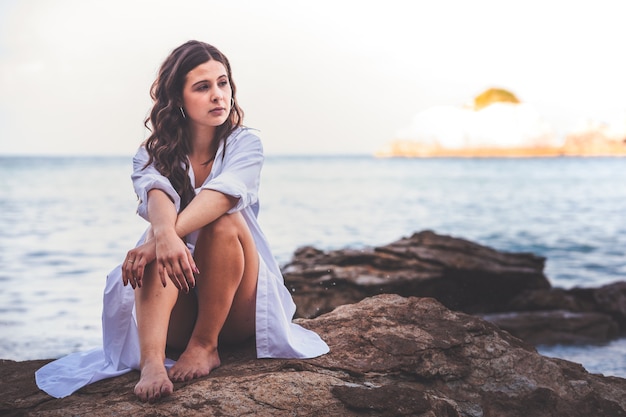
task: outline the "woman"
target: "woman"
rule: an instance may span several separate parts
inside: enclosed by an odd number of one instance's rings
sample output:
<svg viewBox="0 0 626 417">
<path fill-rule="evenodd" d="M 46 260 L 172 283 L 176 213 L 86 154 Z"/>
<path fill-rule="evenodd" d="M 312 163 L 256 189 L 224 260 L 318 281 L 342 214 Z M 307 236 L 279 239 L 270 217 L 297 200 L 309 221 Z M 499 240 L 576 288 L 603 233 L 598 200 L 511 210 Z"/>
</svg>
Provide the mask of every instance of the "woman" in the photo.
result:
<svg viewBox="0 0 626 417">
<path fill-rule="evenodd" d="M 259 177 L 263 159 L 261 141 L 255 132 L 241 126 L 243 114 L 236 101 L 236 90 L 227 58 L 211 45 L 190 40 L 173 51 L 163 64 L 150 92 L 155 104 L 146 123 L 153 131 L 134 158 L 133 184 L 139 199 L 138 213 L 151 224 L 137 246 L 129 251 L 124 262 L 108 275 L 104 298 L 103 327 L 104 348 L 84 353 L 76 353 L 46 365 L 35 374 L 39 387 L 55 397 L 62 397 L 89 383 L 136 369 L 142 372 L 134 391 L 140 400 L 153 402 L 172 393 L 174 381 L 182 381 L 207 375 L 220 364 L 218 343 L 239 343 L 255 335 L 257 357 L 308 358 L 327 353 L 329 348 L 316 334 L 291 322 L 295 307 L 265 238 L 257 222 Z M 176 362 L 166 358 L 166 350 L 181 354 Z"/>
</svg>

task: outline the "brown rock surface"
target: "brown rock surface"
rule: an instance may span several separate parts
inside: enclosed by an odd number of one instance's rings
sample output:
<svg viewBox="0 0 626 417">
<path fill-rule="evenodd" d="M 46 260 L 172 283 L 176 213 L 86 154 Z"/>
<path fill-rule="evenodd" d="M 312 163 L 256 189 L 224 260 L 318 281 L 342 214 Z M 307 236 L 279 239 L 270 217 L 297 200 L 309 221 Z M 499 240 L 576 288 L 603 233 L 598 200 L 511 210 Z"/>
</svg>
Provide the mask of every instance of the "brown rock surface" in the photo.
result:
<svg viewBox="0 0 626 417">
<path fill-rule="evenodd" d="M 462 239 L 423 231 L 384 246 L 359 250 L 347 249 L 326 252 L 310 247 L 300 248 L 295 254 L 291 262 L 283 268 L 286 284 L 291 291 L 298 308 L 297 316 L 309 318 L 331 311 L 339 305 L 357 302 L 367 297 L 383 293 L 422 297 L 433 297 L 451 309 L 481 316 L 532 344 L 570 344 L 603 343 L 626 333 L 626 282 L 618 282 L 598 288 L 575 288 L 567 290 L 551 287 L 543 272 L 545 259 L 528 253 L 506 253 Z"/>
<path fill-rule="evenodd" d="M 423 231 L 384 246 L 359 250 L 348 249 L 325 252 L 309 247 L 301 248 L 296 252 L 292 261 L 283 268 L 286 284 L 291 291 L 298 308 L 297 313 L 300 317 L 310 318 L 329 311 L 340 305 L 357 302 L 366 297 L 383 293 L 435 298 L 451 309 L 472 313 L 485 313 L 504 310 L 509 302 L 521 292 L 529 290 L 549 289 L 550 285 L 543 272 L 545 259 L 528 253 L 506 253 L 462 239 L 436 234 L 431 231 Z"/>
<path fill-rule="evenodd" d="M 568 290 L 555 288 L 525 291 L 514 297 L 508 305 L 508 313 L 490 314 L 482 317 L 530 343 L 537 344 L 572 343 L 576 344 L 587 343 L 602 343 L 626 334 L 626 282 L 621 281 L 595 288 L 573 288 Z"/>
<path fill-rule="evenodd" d="M 157 404 L 142 404 L 133 397 L 132 389 L 137 380 L 136 372 L 96 383 L 64 399 L 52 399 L 36 389 L 32 372 L 45 361 L 0 362 L 0 416 L 235 416 L 246 415 L 269 416 L 354 416 L 491 417 L 579 416 L 614 417 L 626 416 L 626 379 L 588 374 L 580 365 L 539 355 L 532 347 L 476 317 L 450 311 L 433 299 L 383 295 L 365 299 L 358 304 L 342 306 L 330 313 L 311 320 L 301 320 L 301 324 L 320 333 L 332 348 L 329 354 L 312 360 L 254 360 L 250 346 L 223 355 L 223 365 L 206 378 L 177 386 L 174 395 Z"/>
<path fill-rule="evenodd" d="M 626 329 L 626 282 L 617 282 L 603 286 L 597 289 L 593 290 L 593 300 L 597 306 L 597 310 L 609 315 L 620 325 L 623 330 Z"/>
<path fill-rule="evenodd" d="M 619 325 L 606 314 L 591 312 L 574 312 L 566 310 L 543 310 L 537 311 L 502 313 L 491 314 L 482 316 L 483 319 L 495 324 L 500 328 L 525 341 L 535 345 L 604 343 L 619 337 Z"/>
<path fill-rule="evenodd" d="M 598 312 L 608 315 L 619 325 L 622 330 L 626 329 L 626 281 L 619 281 L 596 288 L 580 288 L 576 287 L 568 290 L 555 288 L 523 291 L 511 300 L 507 307 L 508 311 L 564 310 L 575 312 Z"/>
<path fill-rule="evenodd" d="M 559 288 L 551 288 L 549 289 L 523 291 L 511 300 L 508 306 L 508 311 L 530 311 L 553 310 L 565 310 L 577 312 L 590 312 L 595 310 L 597 306 L 593 299 L 593 289 L 577 289 L 567 290 Z"/>
</svg>

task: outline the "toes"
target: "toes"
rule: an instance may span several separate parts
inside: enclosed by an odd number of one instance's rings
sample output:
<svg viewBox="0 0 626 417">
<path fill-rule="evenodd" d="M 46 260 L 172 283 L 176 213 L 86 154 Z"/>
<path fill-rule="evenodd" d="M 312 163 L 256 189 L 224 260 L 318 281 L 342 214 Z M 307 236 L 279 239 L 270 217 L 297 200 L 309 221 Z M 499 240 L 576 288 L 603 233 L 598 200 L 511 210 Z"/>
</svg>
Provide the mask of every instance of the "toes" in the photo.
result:
<svg viewBox="0 0 626 417">
<path fill-rule="evenodd" d="M 160 392 L 156 386 L 152 386 L 150 391 L 149 398 L 149 402 L 153 403 L 159 399 L 160 399 Z"/>
<path fill-rule="evenodd" d="M 134 390 L 135 395 L 143 402 L 147 402 L 152 403 L 156 402 L 161 399 L 170 395 L 173 393 L 173 386 L 170 381 L 162 383 L 154 383 L 147 386 L 141 385 L 137 385 Z"/>
<path fill-rule="evenodd" d="M 168 385 L 162 387 L 160 393 L 159 393 L 161 398 L 166 397 L 172 394 L 173 392 L 172 386 Z"/>
<path fill-rule="evenodd" d="M 190 375 L 189 372 L 183 372 L 176 370 L 172 370 L 174 371 L 169 374 L 169 376 L 172 381 L 179 382 L 185 382 L 190 380 L 193 379 L 193 375 Z"/>
<path fill-rule="evenodd" d="M 136 386 L 134 390 L 135 395 L 141 400 L 139 401 L 145 402 L 149 399 L 148 398 L 145 392 L 140 388 Z"/>
</svg>

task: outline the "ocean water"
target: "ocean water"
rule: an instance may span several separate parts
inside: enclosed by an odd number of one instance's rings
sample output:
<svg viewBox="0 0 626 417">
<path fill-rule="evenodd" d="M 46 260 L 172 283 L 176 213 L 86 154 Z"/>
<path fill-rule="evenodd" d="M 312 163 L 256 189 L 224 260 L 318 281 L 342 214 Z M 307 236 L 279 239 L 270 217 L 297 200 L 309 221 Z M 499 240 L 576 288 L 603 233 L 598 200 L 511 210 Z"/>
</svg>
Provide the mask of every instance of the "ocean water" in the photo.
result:
<svg viewBox="0 0 626 417">
<path fill-rule="evenodd" d="M 554 287 L 593 287 L 626 279 L 626 158 L 428 159 L 377 159 L 367 156 L 266 157 L 260 194 L 261 206 L 260 221 L 280 264 L 287 263 L 298 246 L 311 245 L 324 250 L 382 245 L 424 229 L 477 241 L 499 250 L 531 252 L 547 257 L 546 273 Z M 0 157 L 0 358 L 18 360 L 53 358 L 77 351 L 101 345 L 100 317 L 105 276 L 135 243 L 147 224 L 135 215 L 136 201 L 130 180 L 131 157 Z M 539 347 L 540 353 L 580 362 L 591 372 L 626 377 L 626 338 L 600 346 L 567 346 Z"/>
</svg>

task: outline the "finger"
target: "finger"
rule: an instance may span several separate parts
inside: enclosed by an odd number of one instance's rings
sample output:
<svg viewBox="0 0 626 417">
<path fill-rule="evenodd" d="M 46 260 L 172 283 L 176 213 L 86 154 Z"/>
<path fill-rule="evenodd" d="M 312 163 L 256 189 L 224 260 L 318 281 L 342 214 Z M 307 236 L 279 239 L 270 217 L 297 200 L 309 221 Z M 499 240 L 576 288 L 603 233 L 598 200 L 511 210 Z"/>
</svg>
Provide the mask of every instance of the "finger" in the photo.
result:
<svg viewBox="0 0 626 417">
<path fill-rule="evenodd" d="M 122 279 L 124 286 L 128 285 L 129 281 L 129 275 L 126 269 L 127 263 L 127 259 L 125 259 L 121 266 L 122 275 Z"/>
<path fill-rule="evenodd" d="M 181 289 L 179 284 L 175 277 L 170 265 L 166 263 L 163 266 L 164 273 L 167 279 L 171 280 L 174 284 L 179 290 Z"/>
<path fill-rule="evenodd" d="M 128 283 L 129 281 L 134 290 L 136 288 L 136 284 L 133 273 L 133 265 L 135 261 L 134 259 L 135 255 L 134 255 L 133 251 L 129 251 L 123 264 L 122 267 L 123 282 Z"/>
<path fill-rule="evenodd" d="M 186 248 L 186 252 L 188 261 L 192 269 L 195 274 L 199 274 L 200 272 L 194 259 L 193 256 L 188 248 Z"/>
<path fill-rule="evenodd" d="M 159 268 L 158 271 L 159 271 L 158 274 L 161 282 L 164 288 L 167 286 L 167 277 L 163 272 L 163 270 Z"/>
<path fill-rule="evenodd" d="M 178 273 L 177 275 L 176 273 L 176 278 L 180 284 L 182 289 L 186 294 L 189 293 L 190 287 L 185 277 L 182 273 Z"/>
<path fill-rule="evenodd" d="M 172 261 L 169 265 L 168 273 L 172 280 L 178 283 L 177 287 L 181 290 L 188 294 L 189 290 L 189 287 L 183 272 L 178 261 Z"/>
<path fill-rule="evenodd" d="M 122 273 L 122 277 L 123 285 L 126 286 L 128 285 L 128 279 L 123 267 L 123 265 L 121 269 Z"/>
<path fill-rule="evenodd" d="M 183 278 L 188 287 L 193 288 L 195 285 L 195 279 L 191 266 L 186 262 L 181 262 L 180 268 L 182 269 Z"/>
<path fill-rule="evenodd" d="M 165 288 L 166 284 L 166 283 L 169 278 L 168 274 L 165 268 L 162 264 L 159 264 L 158 268 L 158 272 L 162 283 Z M 180 289 L 177 284 L 176 282 L 173 282 L 175 286 L 179 289 Z"/>
<path fill-rule="evenodd" d="M 196 282 L 195 275 L 193 274 L 198 274 L 200 273 L 195 262 L 195 261 L 192 256 L 190 251 L 187 251 L 187 258 L 191 269 L 190 274 L 191 280 L 189 281 L 191 286 L 195 288 Z"/>
<path fill-rule="evenodd" d="M 137 285 L 140 289 L 143 284 L 143 267 L 135 276 L 135 281 L 137 281 Z"/>
<path fill-rule="evenodd" d="M 123 277 L 125 274 L 125 278 L 126 282 L 130 283 L 131 287 L 134 289 L 136 288 L 136 284 L 135 279 L 130 268 L 130 266 L 126 265 L 123 270 Z"/>
<path fill-rule="evenodd" d="M 137 287 L 141 288 L 142 284 L 143 271 L 144 267 L 144 261 L 142 256 L 138 255 L 134 260 L 132 264 L 132 276 L 134 277 Z"/>
<path fill-rule="evenodd" d="M 195 288 L 196 284 L 195 277 L 191 271 L 189 271 L 189 274 L 187 279 L 186 280 L 187 283 L 190 289 Z"/>
</svg>

